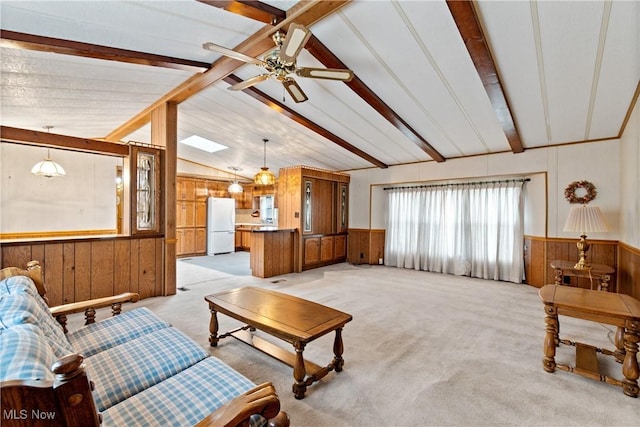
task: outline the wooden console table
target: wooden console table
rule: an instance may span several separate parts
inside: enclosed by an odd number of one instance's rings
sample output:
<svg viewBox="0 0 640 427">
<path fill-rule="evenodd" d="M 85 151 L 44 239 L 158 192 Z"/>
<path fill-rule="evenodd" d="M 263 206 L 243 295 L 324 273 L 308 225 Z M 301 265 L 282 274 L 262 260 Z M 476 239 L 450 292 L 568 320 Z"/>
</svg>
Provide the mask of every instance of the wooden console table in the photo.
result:
<svg viewBox="0 0 640 427">
<path fill-rule="evenodd" d="M 637 397 L 639 393 L 638 381 L 639 371 L 637 356 L 640 339 L 640 301 L 624 294 L 610 293 L 557 285 L 545 285 L 539 291 L 540 298 L 544 304 L 546 331 L 544 342 L 543 369 L 551 374 L 557 368 L 589 378 L 622 387 L 625 395 Z M 585 344 L 559 338 L 559 324 L 558 315 L 567 316 L 617 326 L 615 341 L 616 350 L 612 351 Z M 622 363 L 623 380 L 612 378 L 600 373 L 598 367 L 597 352 L 605 355 L 614 356 L 617 362 Z M 576 346 L 576 356 L 575 367 L 556 363 L 555 358 L 556 347 L 561 344 Z"/>
<path fill-rule="evenodd" d="M 598 264 L 592 264 L 590 269 L 586 270 L 578 270 L 574 268 L 576 263 L 571 261 L 554 260 L 549 264 L 555 271 L 555 285 L 563 285 L 563 278 L 566 276 L 581 277 L 585 277 L 597 280 L 599 281 L 598 290 L 608 291 L 608 287 L 611 275 L 616 272 L 614 268 L 606 265 Z M 593 289 L 593 283 L 590 288 Z"/>
</svg>

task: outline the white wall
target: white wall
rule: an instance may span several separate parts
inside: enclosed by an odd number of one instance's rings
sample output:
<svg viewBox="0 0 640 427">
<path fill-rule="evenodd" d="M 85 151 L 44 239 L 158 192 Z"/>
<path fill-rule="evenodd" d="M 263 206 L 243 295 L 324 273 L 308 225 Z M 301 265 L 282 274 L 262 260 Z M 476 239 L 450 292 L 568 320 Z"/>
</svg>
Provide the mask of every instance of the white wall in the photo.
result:
<svg viewBox="0 0 640 427">
<path fill-rule="evenodd" d="M 63 166 L 67 176 L 51 178 L 31 175 L 30 171 L 32 166 L 47 156 L 47 148 L 8 143 L 0 143 L 0 232 L 7 233 L 84 230 L 116 229 L 116 166 L 122 164 L 122 158 L 51 149 L 51 158 Z"/>
<path fill-rule="evenodd" d="M 442 163 L 431 162 L 391 167 L 384 169 L 375 168 L 351 172 L 350 199 L 350 228 L 385 228 L 386 198 L 381 186 L 388 185 L 472 178 L 499 177 L 514 175 L 527 175 L 533 179 L 527 185 L 526 201 L 525 234 L 537 236 L 560 237 L 576 237 L 572 234 L 561 231 L 571 206 L 564 198 L 564 188 L 573 181 L 588 180 L 596 186 L 599 195 L 591 204 L 602 208 L 610 229 L 609 233 L 599 233 L 591 238 L 617 240 L 620 236 L 620 140 L 605 141 L 530 150 L 518 154 L 506 153 L 449 160 Z"/>
<path fill-rule="evenodd" d="M 620 205 L 621 212 L 620 219 L 620 240 L 636 248 L 640 248 L 640 102 L 637 102 L 633 113 L 631 116 L 621 140 L 620 154 L 621 158 L 620 176 L 621 174 L 620 197 L 621 202 Z"/>
</svg>

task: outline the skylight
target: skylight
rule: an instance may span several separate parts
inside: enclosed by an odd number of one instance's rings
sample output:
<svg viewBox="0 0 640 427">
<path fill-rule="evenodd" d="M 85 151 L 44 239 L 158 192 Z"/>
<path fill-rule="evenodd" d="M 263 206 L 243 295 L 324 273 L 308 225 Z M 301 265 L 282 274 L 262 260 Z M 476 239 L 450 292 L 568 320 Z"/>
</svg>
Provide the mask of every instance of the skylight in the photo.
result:
<svg viewBox="0 0 640 427">
<path fill-rule="evenodd" d="M 228 148 L 228 147 L 218 143 L 196 135 L 193 135 L 180 141 L 182 143 L 199 149 L 207 152 L 212 153 L 223 150 Z"/>
</svg>

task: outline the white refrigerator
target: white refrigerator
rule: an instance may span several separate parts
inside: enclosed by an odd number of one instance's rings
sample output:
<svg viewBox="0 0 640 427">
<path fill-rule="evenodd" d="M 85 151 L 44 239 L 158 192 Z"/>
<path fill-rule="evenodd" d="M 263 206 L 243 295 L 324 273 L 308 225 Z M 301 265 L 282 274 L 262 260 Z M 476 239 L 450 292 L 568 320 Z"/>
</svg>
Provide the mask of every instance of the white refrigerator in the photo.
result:
<svg viewBox="0 0 640 427">
<path fill-rule="evenodd" d="M 235 199 L 229 198 L 219 198 L 209 197 L 207 207 L 207 230 L 208 234 L 207 247 L 207 254 L 212 255 L 224 253 L 234 252 L 235 248 Z"/>
</svg>

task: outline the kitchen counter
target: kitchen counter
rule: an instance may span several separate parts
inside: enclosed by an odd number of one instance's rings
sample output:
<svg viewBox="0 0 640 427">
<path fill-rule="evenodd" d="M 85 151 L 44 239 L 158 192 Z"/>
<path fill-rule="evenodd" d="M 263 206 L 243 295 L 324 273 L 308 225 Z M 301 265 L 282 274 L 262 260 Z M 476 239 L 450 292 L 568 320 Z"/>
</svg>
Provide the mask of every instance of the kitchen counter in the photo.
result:
<svg viewBox="0 0 640 427">
<path fill-rule="evenodd" d="M 294 271 L 294 263 L 293 252 L 296 233 L 297 229 L 282 229 L 272 226 L 263 226 L 250 230 L 250 265 L 253 276 L 264 278 L 290 273 Z"/>
<path fill-rule="evenodd" d="M 294 229 L 290 229 L 280 228 L 276 226 L 272 226 L 262 225 L 264 226 L 259 226 L 247 227 L 243 226 L 239 227 L 236 228 L 236 231 L 262 232 L 292 232 L 296 230 Z"/>
</svg>

